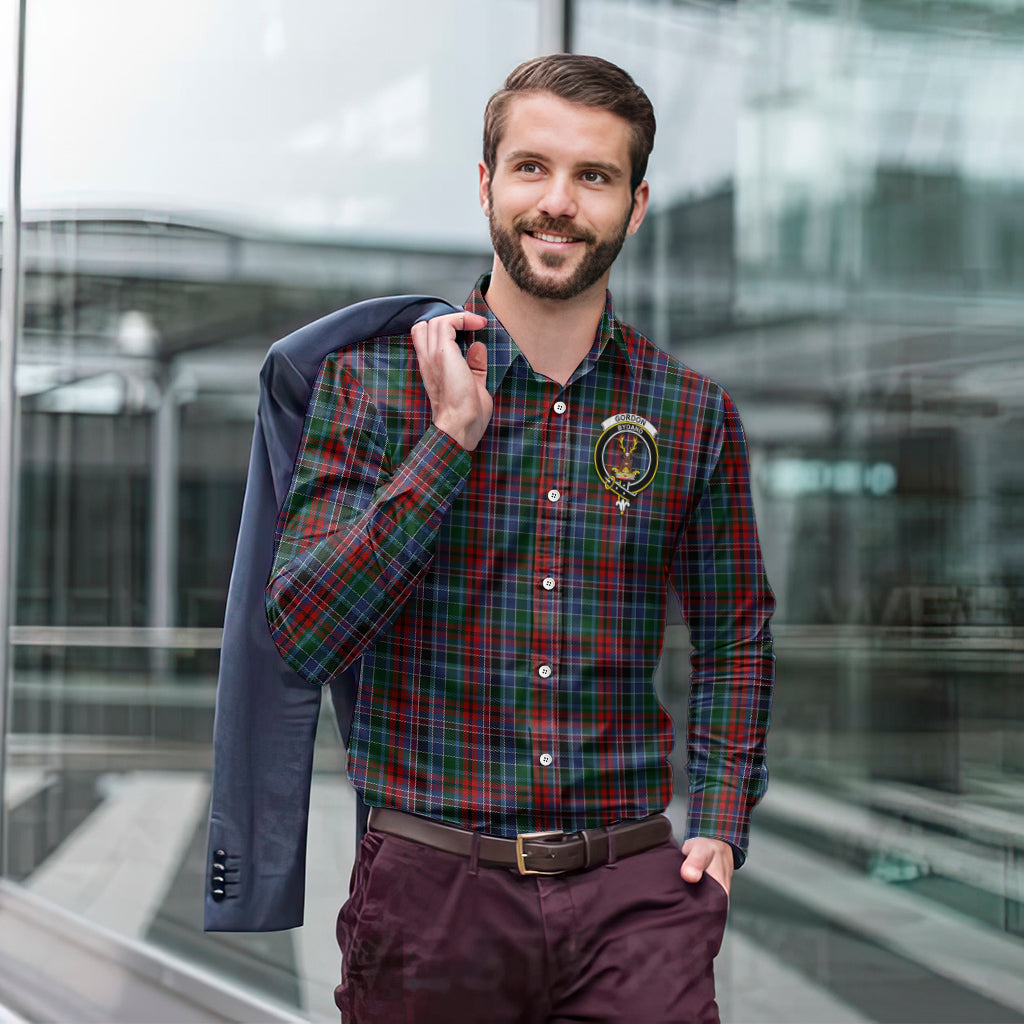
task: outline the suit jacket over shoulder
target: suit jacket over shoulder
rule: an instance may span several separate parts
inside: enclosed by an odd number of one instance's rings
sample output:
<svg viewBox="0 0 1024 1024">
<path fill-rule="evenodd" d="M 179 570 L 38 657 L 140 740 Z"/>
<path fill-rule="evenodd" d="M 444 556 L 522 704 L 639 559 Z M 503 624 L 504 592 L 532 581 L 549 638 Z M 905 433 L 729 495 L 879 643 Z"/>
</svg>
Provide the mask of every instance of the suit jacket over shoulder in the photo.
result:
<svg viewBox="0 0 1024 1024">
<path fill-rule="evenodd" d="M 272 565 L 276 518 L 288 491 L 311 391 L 320 366 L 327 354 L 361 340 L 409 332 L 414 322 L 457 310 L 449 302 L 428 296 L 408 295 L 363 301 L 328 315 L 292 333 L 271 346 L 260 373 L 260 391 L 243 507 L 225 613 L 214 726 L 214 759 L 203 924 L 207 931 L 270 931 L 300 926 L 303 920 L 306 842 L 314 741 L 322 690 L 299 677 L 282 659 L 270 635 L 265 612 L 265 589 Z M 349 737 L 359 669 L 354 666 L 329 684 L 342 739 Z M 365 826 L 365 807 L 360 804 L 360 832 Z"/>
</svg>

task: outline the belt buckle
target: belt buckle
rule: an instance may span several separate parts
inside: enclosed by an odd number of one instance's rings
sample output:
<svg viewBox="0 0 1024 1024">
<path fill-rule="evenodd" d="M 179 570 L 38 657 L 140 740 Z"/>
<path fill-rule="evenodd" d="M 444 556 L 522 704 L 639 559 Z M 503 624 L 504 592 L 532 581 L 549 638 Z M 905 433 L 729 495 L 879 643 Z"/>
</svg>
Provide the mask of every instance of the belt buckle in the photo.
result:
<svg viewBox="0 0 1024 1024">
<path fill-rule="evenodd" d="M 518 834 L 515 839 L 517 868 L 520 875 L 559 875 L 565 873 L 564 870 L 559 869 L 551 871 L 537 870 L 527 868 L 525 862 L 525 852 L 523 848 L 524 840 L 547 838 L 564 835 L 564 833 L 558 830 Z"/>
</svg>

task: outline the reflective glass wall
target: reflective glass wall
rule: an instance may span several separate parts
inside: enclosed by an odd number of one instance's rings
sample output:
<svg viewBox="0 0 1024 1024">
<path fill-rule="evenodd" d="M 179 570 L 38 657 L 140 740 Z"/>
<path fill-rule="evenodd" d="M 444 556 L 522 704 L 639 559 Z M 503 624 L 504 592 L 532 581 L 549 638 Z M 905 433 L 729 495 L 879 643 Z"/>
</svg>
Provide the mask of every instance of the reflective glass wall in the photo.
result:
<svg viewBox="0 0 1024 1024">
<path fill-rule="evenodd" d="M 482 109 L 508 68 L 537 52 L 544 22 L 534 0 L 369 4 L 222 0 L 140 4 L 28 0 L 23 178 L 25 303 L 17 376 L 21 436 L 10 752 L 7 780 L 9 875 L 31 892 L 118 934 L 185 959 L 316 1019 L 336 1019 L 332 995 L 340 970 L 333 922 L 346 893 L 354 845 L 352 801 L 333 724 L 323 720 L 311 810 L 306 927 L 294 932 L 210 936 L 201 933 L 214 692 L 224 603 L 247 467 L 260 362 L 272 341 L 333 309 L 372 295 L 423 291 L 461 301 L 490 260 L 486 224 L 475 199 Z"/>
<path fill-rule="evenodd" d="M 582 1 L 576 5 L 575 44 L 637 69 L 659 112 L 659 136 L 652 164 L 652 216 L 634 241 L 616 285 L 621 306 L 682 360 L 720 380 L 738 402 L 750 441 L 762 543 L 779 602 L 777 699 L 769 745 L 772 782 L 756 821 L 750 856 L 735 885 L 723 1004 L 732 1020 L 1024 1020 L 1024 789 L 1022 673 L 1024 552 L 1020 506 L 1024 465 L 1024 107 L 1010 99 L 1024 92 L 1024 5 L 1018 3 L 810 2 L 755 0 L 734 4 Z M 663 684 L 674 690 L 685 678 L 685 636 L 678 635 Z"/>
<path fill-rule="evenodd" d="M 12 132 L 13 96 L 15 81 L 14 69 L 16 56 L 16 40 L 15 36 L 17 24 L 16 0 L 1 0 L 0 5 L 0 47 L 5 73 L 0 74 L 0 216 L 6 217 L 10 186 Z"/>
<path fill-rule="evenodd" d="M 1022 514 L 1024 203 L 1024 2 L 576 0 L 568 6 L 572 47 L 622 62 L 653 96 L 659 120 L 649 221 L 627 245 L 612 282 L 619 311 L 685 362 L 723 382 L 741 408 L 750 443 L 762 544 L 779 601 L 777 702 L 770 742 L 771 788 L 756 818 L 750 859 L 737 879 L 718 980 L 726 1021 L 1024 1020 L 1024 751 L 1020 668 L 1024 634 Z M 352 800 L 330 721 L 320 731 L 312 800 L 305 928 L 284 934 L 203 936 L 200 929 L 214 688 L 223 610 L 263 353 L 274 339 L 328 311 L 367 295 L 428 291 L 459 302 L 490 261 L 486 226 L 475 201 L 481 113 L 487 97 L 515 62 L 550 48 L 551 5 L 537 0 L 351 3 L 214 0 L 126 5 L 110 0 L 29 0 L 24 181 L 24 311 L 17 380 L 21 406 L 13 687 L 6 786 L 9 875 L 32 892 L 120 934 L 184 958 L 316 1019 L 333 1019 L 334 917 L 345 895 L 352 852 Z M 686 720 L 686 633 L 673 630 L 659 682 L 677 721 Z M 0 47 L 14 22 L 11 1 L 1 4 Z M 8 130 L 1 131 L 0 182 L 8 172 Z"/>
</svg>

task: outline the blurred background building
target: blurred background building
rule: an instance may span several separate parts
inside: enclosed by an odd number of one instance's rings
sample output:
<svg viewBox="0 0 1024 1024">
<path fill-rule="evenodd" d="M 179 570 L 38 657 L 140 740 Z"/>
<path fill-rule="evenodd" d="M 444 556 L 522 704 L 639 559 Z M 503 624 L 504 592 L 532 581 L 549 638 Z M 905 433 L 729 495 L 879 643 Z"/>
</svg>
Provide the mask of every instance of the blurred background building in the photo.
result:
<svg viewBox="0 0 1024 1024">
<path fill-rule="evenodd" d="M 328 0 L 0 0 L 0 202 L 11 329 L 16 349 L 15 468 L 0 485 L 14 512 L 3 775 L 5 880 L 0 885 L 0 1001 L 28 1020 L 334 1020 L 334 917 L 346 894 L 354 831 L 342 751 L 328 719 L 319 733 L 310 834 L 306 926 L 297 932 L 204 936 L 201 917 L 214 692 L 223 608 L 242 495 L 261 358 L 274 339 L 334 308 L 371 295 L 423 291 L 461 302 L 490 260 L 486 224 L 475 203 L 482 107 L 509 69 L 525 57 L 562 48 L 603 55 L 627 67 L 653 98 L 660 126 L 650 170 L 652 211 L 612 276 L 618 311 L 683 361 L 720 381 L 738 402 L 749 435 L 762 544 L 779 601 L 777 698 L 770 743 L 771 788 L 756 816 L 749 863 L 737 877 L 719 984 L 724 1019 L 735 1022 L 1024 1021 L 1024 0 L 379 0 L 372 4 Z M 685 629 L 672 629 L 659 683 L 677 722 L 684 723 L 688 668 Z M 19 188 L 13 114 L 18 94 L 25 103 Z M 18 18 L 24 7 L 24 85 L 15 75 Z"/>
</svg>

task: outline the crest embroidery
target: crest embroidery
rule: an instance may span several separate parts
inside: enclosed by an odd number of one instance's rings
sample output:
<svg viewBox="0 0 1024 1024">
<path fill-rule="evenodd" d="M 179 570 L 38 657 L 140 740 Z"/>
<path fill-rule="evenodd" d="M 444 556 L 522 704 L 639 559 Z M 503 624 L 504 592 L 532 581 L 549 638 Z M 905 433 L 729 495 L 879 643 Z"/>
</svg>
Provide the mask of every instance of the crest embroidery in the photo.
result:
<svg viewBox="0 0 1024 1024">
<path fill-rule="evenodd" d="M 653 481 L 658 467 L 658 452 L 655 440 L 657 429 L 643 417 L 628 413 L 621 413 L 602 421 L 602 432 L 596 444 L 594 456 L 597 473 L 604 485 L 617 499 L 615 503 L 621 514 L 625 513 L 633 498 Z"/>
</svg>

